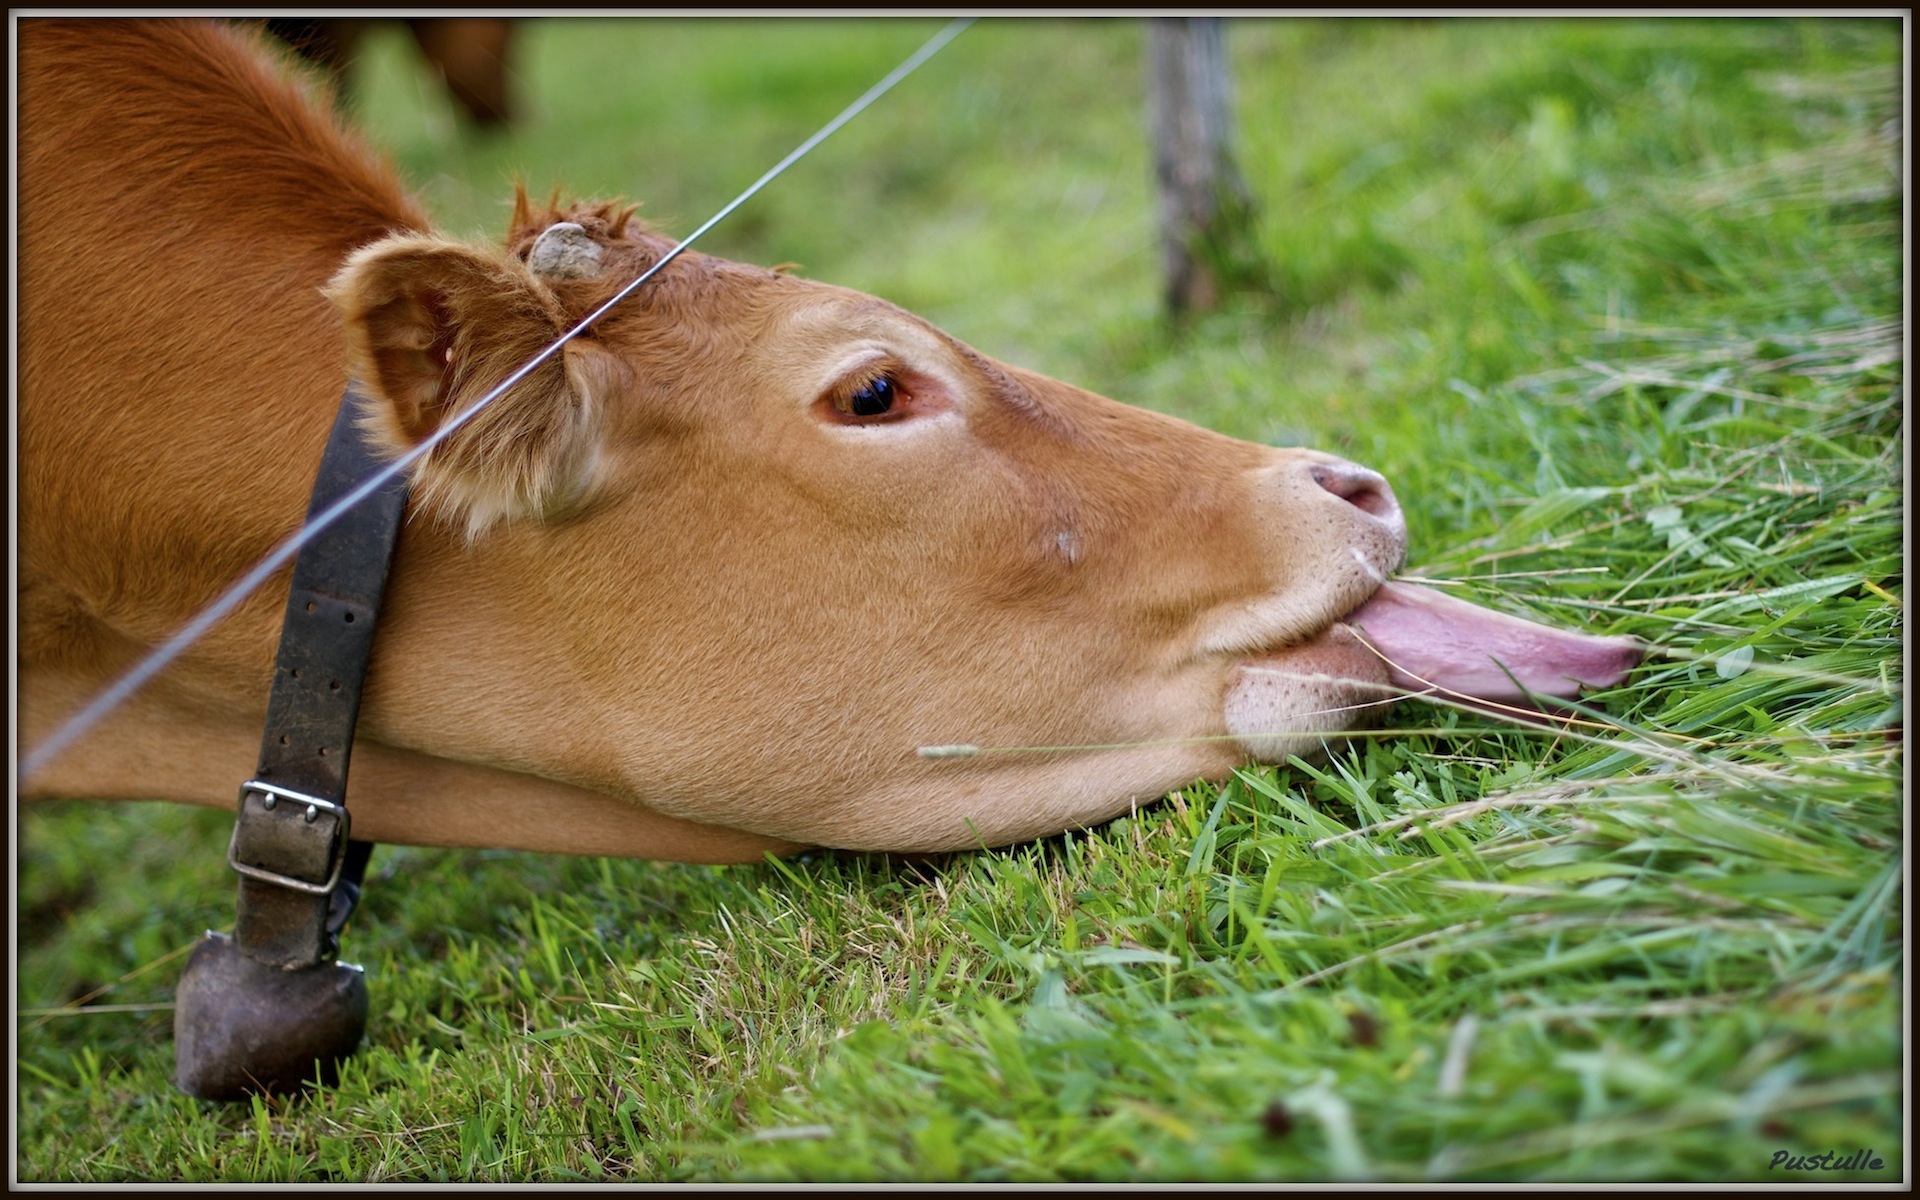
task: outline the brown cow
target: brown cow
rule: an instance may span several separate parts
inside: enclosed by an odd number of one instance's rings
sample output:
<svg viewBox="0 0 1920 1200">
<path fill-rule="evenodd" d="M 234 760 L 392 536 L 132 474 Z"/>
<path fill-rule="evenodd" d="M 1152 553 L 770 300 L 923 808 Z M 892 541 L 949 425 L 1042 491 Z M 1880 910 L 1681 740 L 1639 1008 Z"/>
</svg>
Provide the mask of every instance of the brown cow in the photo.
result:
<svg viewBox="0 0 1920 1200">
<path fill-rule="evenodd" d="M 404 23 L 430 69 L 443 81 L 449 93 L 474 122 L 482 126 L 502 125 L 512 117 L 510 53 L 514 37 L 514 22 L 506 17 L 468 17 L 407 19 Z M 385 19 L 357 18 L 284 17 L 265 20 L 265 28 L 324 71 L 336 91 L 346 91 L 360 45 L 370 29 Z"/>
<path fill-rule="evenodd" d="M 1403 561 L 1405 525 L 1378 475 L 1330 455 L 1239 442 L 991 360 L 883 300 L 690 252 L 425 460 L 417 471 L 361 716 L 353 795 L 356 835 L 378 841 L 515 848 L 725 862 L 809 844 L 914 851 L 1010 842 L 1094 822 L 1246 760 L 1303 751 L 1361 719 L 1391 681 L 1496 695 L 1511 684 L 1491 654 L 1543 692 L 1615 682 L 1633 653 L 1623 642 L 1561 636 L 1380 583 Z M 422 438 L 673 245 L 612 206 L 517 210 L 504 250 L 446 241 L 384 166 L 309 104 L 247 33 L 211 24 L 20 22 L 19 658 L 23 746 L 35 742 L 296 527 L 344 381 L 355 373 L 377 398 L 365 421 L 395 451 Z M 23 783 L 28 797 L 160 798 L 226 807 L 254 761 L 283 597 L 266 588 L 76 746 Z M 929 759 L 916 749 L 944 743 L 1120 748 Z M 1392 675 L 1356 625 L 1404 670 Z"/>
</svg>

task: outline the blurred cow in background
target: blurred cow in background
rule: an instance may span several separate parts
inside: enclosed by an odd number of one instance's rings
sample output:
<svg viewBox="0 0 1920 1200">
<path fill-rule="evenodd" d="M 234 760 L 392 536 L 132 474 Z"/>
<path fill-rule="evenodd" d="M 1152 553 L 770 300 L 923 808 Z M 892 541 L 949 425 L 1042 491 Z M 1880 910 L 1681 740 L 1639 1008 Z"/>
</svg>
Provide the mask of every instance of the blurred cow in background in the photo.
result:
<svg viewBox="0 0 1920 1200">
<path fill-rule="evenodd" d="M 497 17 L 463 17 L 459 18 L 409 19 L 404 21 L 425 58 L 466 113 L 480 126 L 499 126 L 511 120 L 513 113 L 508 84 L 510 51 L 515 21 Z M 338 90 L 344 90 L 361 39 L 379 18 L 274 18 L 264 22 L 269 31 L 291 45 L 304 58 L 326 70 Z"/>
</svg>

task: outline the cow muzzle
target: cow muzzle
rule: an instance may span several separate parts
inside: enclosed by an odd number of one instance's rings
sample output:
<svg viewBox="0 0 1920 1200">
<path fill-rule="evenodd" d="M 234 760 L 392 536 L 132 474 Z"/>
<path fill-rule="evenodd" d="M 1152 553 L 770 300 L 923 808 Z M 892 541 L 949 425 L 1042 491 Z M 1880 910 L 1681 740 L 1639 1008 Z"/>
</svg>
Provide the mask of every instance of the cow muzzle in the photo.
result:
<svg viewBox="0 0 1920 1200">
<path fill-rule="evenodd" d="M 1255 485 L 1256 504 L 1269 531 L 1271 559 L 1282 577 L 1318 579 L 1327 590 L 1324 600 L 1336 606 L 1319 614 L 1321 623 L 1356 604 L 1404 563 L 1408 537 L 1405 516 L 1392 488 L 1380 473 L 1339 457 L 1318 451 L 1292 450 L 1260 472 Z"/>
<path fill-rule="evenodd" d="M 1406 532 L 1404 516 L 1391 486 L 1379 473 L 1346 460 L 1336 458 L 1312 462 L 1306 468 L 1306 475 L 1324 491 L 1344 501 L 1369 517 L 1404 543 Z"/>
</svg>

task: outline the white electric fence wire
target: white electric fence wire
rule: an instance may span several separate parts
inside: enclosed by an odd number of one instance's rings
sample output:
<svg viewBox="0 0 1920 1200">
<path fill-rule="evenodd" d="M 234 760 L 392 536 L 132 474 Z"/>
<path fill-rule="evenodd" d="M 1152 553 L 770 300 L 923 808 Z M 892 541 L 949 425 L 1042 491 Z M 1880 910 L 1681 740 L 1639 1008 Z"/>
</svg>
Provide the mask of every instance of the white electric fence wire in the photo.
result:
<svg viewBox="0 0 1920 1200">
<path fill-rule="evenodd" d="M 180 630 L 61 725 L 22 760 L 17 778 L 23 782 L 40 770 L 175 659 L 290 560 L 320 532 L 431 451 L 674 260 L 683 251 L 759 191 L 919 67 L 971 24 L 974 18 L 960 18 L 951 23 L 645 271 L 473 404 L 437 429 L 431 436 L 372 476 L 308 522 L 213 601 Z"/>
</svg>

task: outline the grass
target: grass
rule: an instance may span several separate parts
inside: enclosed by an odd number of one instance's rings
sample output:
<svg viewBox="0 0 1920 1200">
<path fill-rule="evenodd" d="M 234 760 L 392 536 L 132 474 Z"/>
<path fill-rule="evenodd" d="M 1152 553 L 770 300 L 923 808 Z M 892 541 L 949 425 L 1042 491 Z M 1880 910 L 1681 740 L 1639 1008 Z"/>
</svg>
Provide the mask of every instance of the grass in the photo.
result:
<svg viewBox="0 0 1920 1200">
<path fill-rule="evenodd" d="M 823 854 L 734 869 L 383 847 L 349 947 L 374 979 L 369 1041 L 335 1088 L 306 1099 L 211 1107 L 170 1091 L 169 1000 L 182 948 L 232 918 L 221 812 L 71 805 L 23 814 L 18 869 L 17 1178 L 22 1181 L 811 1180 L 1904 1181 L 1904 383 L 1898 21 L 1241 21 L 1232 28 L 1241 146 L 1274 286 L 1182 331 L 1160 323 L 1134 22 L 985 21 L 715 234 L 712 249 L 888 295 L 990 352 L 1244 437 L 1334 448 L 1386 471 L 1410 512 L 1415 572 L 1505 609 L 1652 642 L 1649 663 L 1564 734 L 1419 704 L 1399 710 L 1402 734 L 1192 787 L 1110 825 L 1005 850 L 920 861 Z M 463 132 L 393 39 L 376 43 L 357 96 L 366 118 L 454 231 L 499 235 L 512 176 L 639 198 L 666 229 L 686 231 L 937 28 L 933 22 L 538 24 L 522 68 L 531 117 L 501 140 Z M 1875 1152 L 1878 1169 L 1788 1172 L 1775 1153 Z"/>
</svg>

